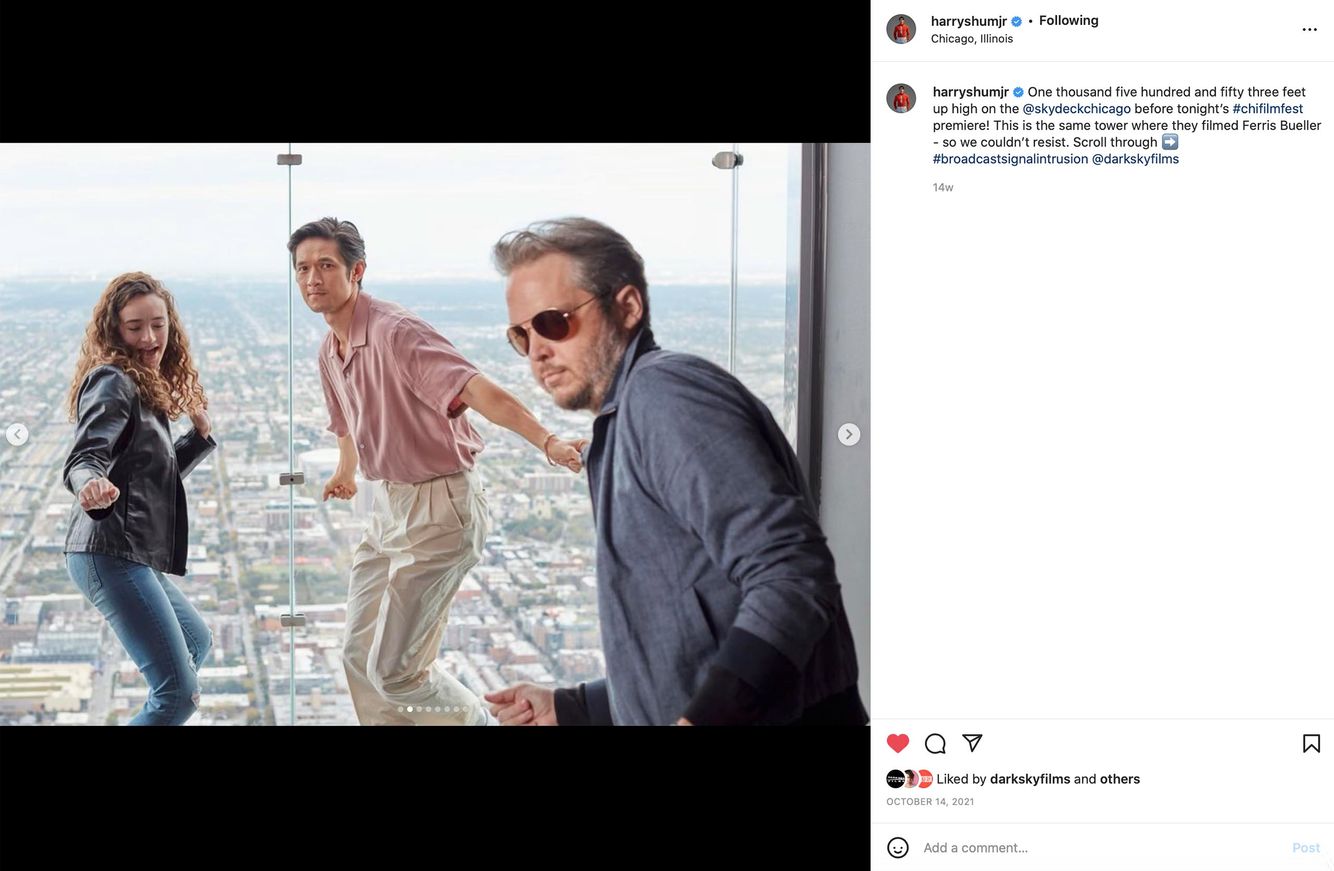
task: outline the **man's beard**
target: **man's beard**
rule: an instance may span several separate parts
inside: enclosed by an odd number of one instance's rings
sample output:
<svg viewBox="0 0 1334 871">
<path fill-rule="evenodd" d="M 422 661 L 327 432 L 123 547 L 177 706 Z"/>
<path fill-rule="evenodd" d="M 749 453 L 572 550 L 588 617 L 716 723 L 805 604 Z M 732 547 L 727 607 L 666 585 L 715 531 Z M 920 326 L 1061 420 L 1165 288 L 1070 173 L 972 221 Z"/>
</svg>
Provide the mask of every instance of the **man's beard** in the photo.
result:
<svg viewBox="0 0 1334 871">
<path fill-rule="evenodd" d="M 592 366 L 585 370 L 591 370 L 591 375 L 570 398 L 563 400 L 553 397 L 557 405 L 566 410 L 587 410 L 596 413 L 616 373 L 627 345 L 626 334 L 618 330 L 610 330 L 604 334 L 598 342 L 590 351 L 590 355 L 594 358 Z"/>
</svg>

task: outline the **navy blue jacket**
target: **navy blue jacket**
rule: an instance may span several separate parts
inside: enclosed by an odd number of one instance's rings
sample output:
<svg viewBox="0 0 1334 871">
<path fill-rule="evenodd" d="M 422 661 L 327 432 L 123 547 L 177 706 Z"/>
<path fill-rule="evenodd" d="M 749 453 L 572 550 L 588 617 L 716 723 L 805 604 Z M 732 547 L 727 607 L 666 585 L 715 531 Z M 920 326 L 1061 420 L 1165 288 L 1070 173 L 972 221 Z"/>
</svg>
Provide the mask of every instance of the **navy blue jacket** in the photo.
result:
<svg viewBox="0 0 1334 871">
<path fill-rule="evenodd" d="M 856 656 L 832 556 L 818 523 L 817 513 L 791 447 L 767 408 L 730 373 L 697 356 L 660 350 L 649 330 L 641 330 L 629 345 L 594 424 L 594 436 L 585 453 L 596 530 L 599 609 L 607 678 L 581 686 L 577 698 L 590 723 L 671 724 L 684 715 L 706 720 L 731 705 L 721 722 L 788 723 L 840 693 L 856 719 L 867 722 L 856 692 Z M 568 691 L 558 691 L 557 720 L 570 711 Z"/>
</svg>

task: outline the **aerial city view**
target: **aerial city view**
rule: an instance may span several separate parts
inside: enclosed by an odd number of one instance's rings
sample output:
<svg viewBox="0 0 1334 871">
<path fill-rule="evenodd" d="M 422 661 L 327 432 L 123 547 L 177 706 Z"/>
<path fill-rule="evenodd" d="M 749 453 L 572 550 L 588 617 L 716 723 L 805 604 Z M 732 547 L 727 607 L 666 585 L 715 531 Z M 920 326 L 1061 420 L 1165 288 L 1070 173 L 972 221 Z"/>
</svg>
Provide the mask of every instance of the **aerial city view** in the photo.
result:
<svg viewBox="0 0 1334 871">
<path fill-rule="evenodd" d="M 315 362 L 325 323 L 296 300 L 290 343 L 293 375 L 289 397 L 289 291 L 285 283 L 160 277 L 174 293 L 209 402 L 214 438 L 220 446 L 185 479 L 190 519 L 189 568 L 176 582 L 214 632 L 213 649 L 199 671 L 202 702 L 188 725 L 356 724 L 341 657 L 350 557 L 360 539 L 372 489 L 362 481 L 352 501 L 319 499 L 338 458 Z M 92 306 L 110 274 L 0 279 L 0 423 L 7 429 L 0 456 L 0 725 L 113 725 L 127 723 L 147 698 L 147 685 L 113 633 L 68 577 L 62 552 L 74 499 L 60 479 L 74 429 L 64 410 L 78 348 Z M 492 515 L 482 562 L 471 571 L 454 599 L 438 658 L 439 665 L 479 695 L 524 680 L 557 687 L 598 677 L 604 670 L 598 627 L 591 513 L 585 475 L 550 466 L 539 451 L 470 411 L 487 448 L 477 457 Z M 484 373 L 518 397 L 552 431 L 571 438 L 591 435 L 592 416 L 558 409 L 533 380 L 527 363 L 505 342 L 504 280 L 400 280 L 377 283 L 371 273 L 365 291 L 404 305 L 430 322 Z M 787 293 L 780 282 L 741 285 L 738 304 L 736 370 L 792 437 L 793 357 Z M 729 287 L 723 284 L 652 284 L 653 325 L 659 344 L 728 365 Z M 284 486 L 278 476 L 289 471 L 304 472 L 304 484 Z M 281 620 L 295 608 L 305 625 L 289 630 Z M 185 417 L 173 423 L 173 433 L 190 427 Z"/>
</svg>

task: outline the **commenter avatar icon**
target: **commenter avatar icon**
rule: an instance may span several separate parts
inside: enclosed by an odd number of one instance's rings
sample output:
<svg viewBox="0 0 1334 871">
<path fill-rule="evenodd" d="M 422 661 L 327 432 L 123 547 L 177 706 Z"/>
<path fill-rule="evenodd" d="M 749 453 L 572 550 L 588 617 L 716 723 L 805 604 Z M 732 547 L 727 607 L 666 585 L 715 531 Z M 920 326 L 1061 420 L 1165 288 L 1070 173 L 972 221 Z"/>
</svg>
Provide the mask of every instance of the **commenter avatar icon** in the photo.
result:
<svg viewBox="0 0 1334 871">
<path fill-rule="evenodd" d="M 887 103 L 895 113 L 903 114 L 909 112 L 917 103 L 914 89 L 904 83 L 898 83 L 892 87 L 886 95 Z"/>
<path fill-rule="evenodd" d="M 909 848 L 908 842 L 903 837 L 896 837 L 889 841 L 887 848 L 890 856 L 896 859 L 901 859 L 907 855 Z"/>
</svg>

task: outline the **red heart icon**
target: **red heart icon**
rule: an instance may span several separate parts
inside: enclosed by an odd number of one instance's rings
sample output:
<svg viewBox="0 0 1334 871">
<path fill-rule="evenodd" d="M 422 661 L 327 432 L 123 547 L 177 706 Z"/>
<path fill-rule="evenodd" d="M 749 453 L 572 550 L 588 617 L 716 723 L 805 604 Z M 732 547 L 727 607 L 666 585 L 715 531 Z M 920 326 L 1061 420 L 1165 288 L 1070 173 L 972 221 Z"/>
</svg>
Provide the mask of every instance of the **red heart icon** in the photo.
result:
<svg viewBox="0 0 1334 871">
<path fill-rule="evenodd" d="M 895 734 L 890 734 L 887 739 L 888 745 L 897 753 L 902 752 L 909 742 L 909 738 L 907 735 Z"/>
</svg>

